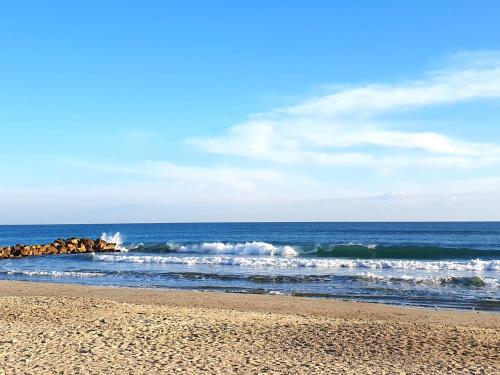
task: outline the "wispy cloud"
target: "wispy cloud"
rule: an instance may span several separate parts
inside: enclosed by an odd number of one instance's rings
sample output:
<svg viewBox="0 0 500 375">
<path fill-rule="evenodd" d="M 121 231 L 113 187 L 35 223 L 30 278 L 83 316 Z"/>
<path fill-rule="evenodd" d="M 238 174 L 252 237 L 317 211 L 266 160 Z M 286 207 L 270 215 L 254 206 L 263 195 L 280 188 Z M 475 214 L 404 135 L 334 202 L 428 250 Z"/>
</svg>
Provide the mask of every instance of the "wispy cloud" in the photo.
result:
<svg viewBox="0 0 500 375">
<path fill-rule="evenodd" d="M 225 134 L 215 137 L 187 139 L 188 144 L 195 145 L 208 152 L 264 160 L 281 163 L 332 165 L 362 165 L 383 168 L 392 168 L 411 165 L 421 166 L 456 167 L 486 166 L 500 164 L 500 145 L 489 142 L 470 142 L 432 131 L 408 131 L 384 124 L 380 117 L 403 111 L 420 108 L 500 97 L 500 52 L 482 52 L 478 53 L 463 53 L 455 55 L 445 68 L 426 73 L 422 79 L 392 84 L 375 84 L 349 88 L 327 95 L 311 98 L 295 105 L 251 116 L 248 121 L 232 126 Z"/>
<path fill-rule="evenodd" d="M 382 112 L 405 109 L 413 107 L 431 106 L 483 98 L 492 98 L 500 96 L 500 52 L 480 52 L 478 53 L 460 53 L 451 58 L 446 67 L 427 73 L 423 79 L 389 85 L 375 84 L 352 88 L 326 96 L 312 98 L 294 106 L 277 110 L 279 112 L 296 115 L 319 116 L 335 116 L 348 113 L 367 114 L 371 115 Z"/>
<path fill-rule="evenodd" d="M 296 199 L 301 197 L 305 192 L 310 191 L 320 197 L 327 197 L 332 191 L 306 175 L 295 173 L 286 173 L 270 168 L 242 168 L 223 166 L 200 166 L 184 165 L 163 161 L 148 161 L 127 164 L 103 163 L 95 163 L 73 158 L 58 158 L 58 162 L 68 167 L 76 168 L 91 175 L 98 171 L 107 175 L 109 180 L 108 185 L 113 186 L 113 181 L 120 176 L 126 176 L 127 180 L 138 181 L 132 185 L 149 192 L 144 195 L 147 200 L 154 196 L 157 202 L 194 201 L 218 202 L 222 200 L 231 201 L 254 201 L 274 199 Z"/>
</svg>

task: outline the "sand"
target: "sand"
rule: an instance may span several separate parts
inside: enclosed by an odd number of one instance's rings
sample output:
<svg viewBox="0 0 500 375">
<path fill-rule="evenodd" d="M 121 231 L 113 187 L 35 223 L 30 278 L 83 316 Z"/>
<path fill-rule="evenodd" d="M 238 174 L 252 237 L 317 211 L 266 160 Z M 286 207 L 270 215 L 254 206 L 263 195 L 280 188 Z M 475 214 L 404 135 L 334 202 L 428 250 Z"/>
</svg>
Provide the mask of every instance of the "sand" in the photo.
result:
<svg viewBox="0 0 500 375">
<path fill-rule="evenodd" d="M 499 374 L 500 369 L 500 314 L 421 309 L 339 301 L 305 299 L 294 297 L 109 288 L 54 284 L 0 281 L 0 374 L 96 374 L 229 373 L 314 374 L 357 373 L 389 374 L 414 373 L 422 374 L 453 373 Z"/>
</svg>

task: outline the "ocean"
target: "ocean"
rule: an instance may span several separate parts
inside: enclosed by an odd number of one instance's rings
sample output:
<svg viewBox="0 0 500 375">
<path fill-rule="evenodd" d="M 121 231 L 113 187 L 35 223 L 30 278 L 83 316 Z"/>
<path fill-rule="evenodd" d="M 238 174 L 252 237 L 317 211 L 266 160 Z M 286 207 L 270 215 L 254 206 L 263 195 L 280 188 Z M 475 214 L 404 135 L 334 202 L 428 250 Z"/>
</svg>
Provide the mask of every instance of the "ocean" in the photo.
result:
<svg viewBox="0 0 500 375">
<path fill-rule="evenodd" d="M 117 287 L 130 287 L 288 295 L 417 306 L 500 311 L 500 222 L 441 223 L 229 223 L 49 225 L 0 226 L 0 245 L 48 243 L 58 238 L 79 237 L 102 238 L 119 243 L 123 253 L 55 255 L 0 260 L 0 279 L 84 284 Z"/>
</svg>

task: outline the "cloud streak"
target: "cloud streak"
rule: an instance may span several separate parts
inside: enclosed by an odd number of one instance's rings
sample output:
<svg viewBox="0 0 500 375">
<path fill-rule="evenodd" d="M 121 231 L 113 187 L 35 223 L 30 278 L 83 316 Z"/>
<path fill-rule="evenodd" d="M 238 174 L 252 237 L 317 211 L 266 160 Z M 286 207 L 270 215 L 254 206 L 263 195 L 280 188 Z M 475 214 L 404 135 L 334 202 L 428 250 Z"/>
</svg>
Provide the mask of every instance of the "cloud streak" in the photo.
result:
<svg viewBox="0 0 500 375">
<path fill-rule="evenodd" d="M 247 121 L 233 126 L 223 135 L 212 137 L 186 139 L 189 144 L 197 146 L 206 152 L 290 164 L 314 164 L 327 166 L 354 165 L 382 168 L 394 168 L 408 166 L 425 166 L 469 168 L 500 164 L 500 145 L 489 142 L 467 142 L 448 135 L 426 130 L 418 131 L 409 131 L 385 124 L 380 116 L 389 116 L 398 112 L 435 106 L 496 98 L 500 98 L 500 53 L 495 52 L 459 54 L 443 69 L 427 73 L 423 79 L 387 85 L 376 84 L 353 87 L 328 95 L 312 98 L 285 108 L 279 108 L 270 112 L 254 115 Z"/>
<path fill-rule="evenodd" d="M 280 199 L 297 199 L 303 197 L 304 193 L 309 191 L 320 197 L 328 197 L 332 190 L 327 188 L 306 175 L 297 173 L 286 173 L 268 168 L 240 168 L 224 166 L 200 166 L 184 165 L 163 161 L 147 161 L 129 164 L 112 164 L 94 163 L 83 160 L 63 157 L 57 161 L 66 167 L 76 168 L 86 174 L 93 175 L 97 172 L 106 175 L 109 181 L 108 186 L 116 185 L 112 182 L 118 180 L 120 176 L 125 176 L 126 180 L 138 181 L 133 184 L 137 189 L 147 191 L 144 197 L 149 201 L 152 196 L 156 202 L 200 201 L 210 202 L 231 201 L 252 201 Z M 126 190 L 127 186 L 123 185 L 118 187 Z"/>
</svg>

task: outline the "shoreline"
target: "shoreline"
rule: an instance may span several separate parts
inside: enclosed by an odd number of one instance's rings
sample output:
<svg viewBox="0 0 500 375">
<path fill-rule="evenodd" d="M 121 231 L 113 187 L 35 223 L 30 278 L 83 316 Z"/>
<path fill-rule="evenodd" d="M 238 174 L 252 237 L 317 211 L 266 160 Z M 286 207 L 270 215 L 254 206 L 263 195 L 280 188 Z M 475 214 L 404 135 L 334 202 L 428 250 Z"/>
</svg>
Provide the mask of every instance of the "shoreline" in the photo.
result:
<svg viewBox="0 0 500 375">
<path fill-rule="evenodd" d="M 84 286 L 68 284 L 10 281 L 0 281 L 0 373 L 131 373 L 173 372 L 194 373 L 273 373 L 277 374 L 336 373 L 471 373 L 494 374 L 498 370 L 500 338 L 500 313 L 447 310 L 436 310 L 369 303 L 311 299 L 300 297 Z"/>
<path fill-rule="evenodd" d="M 76 295 L 85 297 L 109 299 L 118 302 L 141 304 L 166 305 L 182 307 L 189 307 L 192 302 L 198 307 L 209 308 L 218 308 L 222 305 L 228 308 L 244 311 L 250 307 L 261 312 L 283 312 L 282 304 L 286 304 L 288 309 L 285 313 L 292 313 L 306 309 L 307 313 L 316 316 L 326 316 L 331 309 L 337 312 L 348 312 L 354 309 L 359 313 L 367 311 L 383 314 L 401 314 L 408 309 L 412 314 L 421 315 L 417 312 L 447 316 L 456 313 L 474 316 L 478 314 L 498 317 L 500 326 L 500 311 L 490 310 L 480 310 L 395 304 L 376 302 L 349 300 L 280 294 L 243 293 L 222 291 L 208 291 L 192 289 L 171 289 L 123 286 L 90 285 L 75 283 L 11 280 L 0 280 L 0 297 L 19 296 L 72 297 Z M 403 310 L 398 312 L 393 310 Z"/>
</svg>

